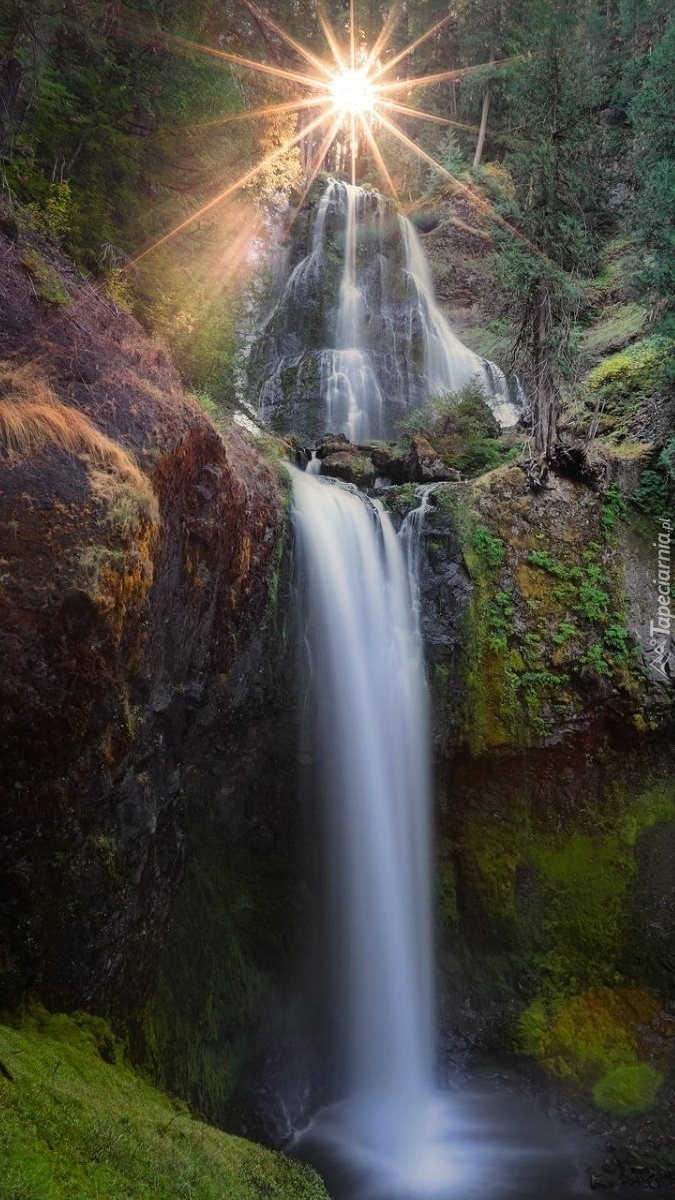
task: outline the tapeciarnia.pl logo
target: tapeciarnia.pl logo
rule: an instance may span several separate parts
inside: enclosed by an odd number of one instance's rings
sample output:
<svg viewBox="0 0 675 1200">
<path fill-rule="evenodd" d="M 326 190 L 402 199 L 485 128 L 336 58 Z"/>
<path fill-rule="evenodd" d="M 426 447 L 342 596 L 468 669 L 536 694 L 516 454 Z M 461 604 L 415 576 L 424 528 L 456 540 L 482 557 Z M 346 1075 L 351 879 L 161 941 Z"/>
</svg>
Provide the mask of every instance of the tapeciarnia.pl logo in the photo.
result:
<svg viewBox="0 0 675 1200">
<path fill-rule="evenodd" d="M 665 518 L 660 521 L 661 530 L 653 547 L 657 550 L 657 571 L 653 581 L 656 587 L 656 617 L 651 620 L 649 629 L 650 649 L 647 655 L 650 667 L 655 676 L 666 682 L 671 682 L 673 669 L 671 646 L 671 631 L 675 618 L 671 610 L 671 594 L 672 566 L 671 562 L 672 544 L 671 536 L 672 532 L 671 521 Z"/>
</svg>

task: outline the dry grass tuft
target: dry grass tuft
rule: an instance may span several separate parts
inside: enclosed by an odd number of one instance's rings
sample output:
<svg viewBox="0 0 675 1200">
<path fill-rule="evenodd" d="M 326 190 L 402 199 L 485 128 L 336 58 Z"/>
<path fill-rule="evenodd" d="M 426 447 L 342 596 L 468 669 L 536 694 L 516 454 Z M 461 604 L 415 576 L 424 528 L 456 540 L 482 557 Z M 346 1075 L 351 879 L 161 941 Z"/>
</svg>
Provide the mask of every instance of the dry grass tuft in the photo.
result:
<svg viewBox="0 0 675 1200">
<path fill-rule="evenodd" d="M 150 483 L 127 452 L 118 444 L 97 429 L 87 417 L 75 408 L 64 404 L 57 398 L 33 366 L 28 365 L 17 368 L 4 363 L 0 368 L 0 450 L 22 456 L 37 455 L 53 446 L 73 455 L 84 456 L 97 466 L 117 475 L 154 506 L 154 498 Z"/>
</svg>

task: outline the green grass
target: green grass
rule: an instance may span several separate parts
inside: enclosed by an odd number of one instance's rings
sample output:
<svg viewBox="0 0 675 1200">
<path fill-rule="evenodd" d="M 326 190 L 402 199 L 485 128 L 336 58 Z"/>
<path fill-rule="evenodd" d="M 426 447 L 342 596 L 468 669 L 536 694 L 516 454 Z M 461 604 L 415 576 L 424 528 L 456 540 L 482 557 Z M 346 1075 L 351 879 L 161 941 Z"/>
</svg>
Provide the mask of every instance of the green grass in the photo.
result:
<svg viewBox="0 0 675 1200">
<path fill-rule="evenodd" d="M 192 1118 L 183 1104 L 170 1100 L 139 1077 L 122 1059 L 121 1049 L 104 1021 L 84 1015 L 52 1017 L 40 1009 L 16 1029 L 0 1025 L 0 1163 L 0 1200 L 178 1200 L 185 1197 L 201 1200 L 326 1200 L 326 1193 L 315 1172 L 282 1156 L 217 1130 Z"/>
<path fill-rule="evenodd" d="M 646 325 L 649 312 L 641 305 L 633 302 L 614 305 L 593 325 L 584 332 L 582 343 L 583 349 L 593 356 L 601 356 L 613 351 L 618 351 L 639 335 Z"/>
</svg>

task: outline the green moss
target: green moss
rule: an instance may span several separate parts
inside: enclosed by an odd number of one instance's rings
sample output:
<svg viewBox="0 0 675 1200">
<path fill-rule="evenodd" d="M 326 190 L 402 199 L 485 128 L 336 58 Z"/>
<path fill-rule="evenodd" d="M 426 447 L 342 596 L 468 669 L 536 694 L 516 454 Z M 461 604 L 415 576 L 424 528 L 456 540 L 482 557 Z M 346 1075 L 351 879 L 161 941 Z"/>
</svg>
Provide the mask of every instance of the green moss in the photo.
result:
<svg viewBox="0 0 675 1200">
<path fill-rule="evenodd" d="M 36 295 L 41 302 L 47 305 L 56 306 L 69 303 L 70 298 L 64 287 L 60 276 L 34 248 L 25 248 L 21 254 L 21 263 L 31 277 Z"/>
<path fill-rule="evenodd" d="M 628 639 L 616 637 L 616 630 L 623 625 L 626 603 L 612 538 L 607 546 L 591 539 L 600 532 L 600 511 L 596 501 L 587 505 L 590 513 L 584 515 L 584 538 L 580 540 L 575 527 L 568 534 L 529 523 L 525 528 L 512 515 L 525 510 L 518 496 L 523 484 L 519 473 L 503 471 L 470 488 L 438 489 L 433 498 L 438 511 L 451 517 L 460 537 L 465 562 L 473 584 L 472 602 L 466 620 L 465 643 L 467 698 L 463 727 L 467 742 L 475 754 L 494 746 L 528 746 L 546 738 L 557 722 L 574 718 L 587 708 L 587 683 L 578 686 L 584 675 L 610 679 L 619 692 L 632 698 L 637 687 L 634 656 Z M 506 502 L 502 513 L 502 488 Z M 490 511 L 490 524 L 483 515 Z"/>
<path fill-rule="evenodd" d="M 402 518 L 417 507 L 419 503 L 416 494 L 417 485 L 410 483 L 390 487 L 381 492 L 381 500 L 387 509 Z"/>
<path fill-rule="evenodd" d="M 0 1059 L 6 1071 L 0 1078 L 0 1200 L 93 1200 L 94 1196 L 128 1200 L 149 1196 L 162 1200 L 175 1200 L 190 1195 L 195 1200 L 259 1200 L 264 1196 L 284 1196 L 285 1200 L 325 1200 L 325 1190 L 313 1171 L 272 1152 L 216 1130 L 192 1118 L 184 1105 L 172 1101 L 148 1084 L 124 1063 L 121 1049 L 103 1020 L 81 1014 L 71 1017 L 40 1012 L 25 1021 L 21 1028 L 0 1027 Z"/>
<path fill-rule="evenodd" d="M 178 900 L 166 948 L 157 993 L 143 1020 L 143 1032 L 150 1061 L 160 1083 L 185 1096 L 212 1120 L 222 1120 L 243 1065 L 253 1048 L 253 1030 L 262 1023 L 275 998 L 268 968 L 278 953 L 274 908 L 279 894 L 271 865 L 258 873 L 244 855 L 226 851 L 218 831 L 211 830 L 212 843 L 193 842 L 193 854 Z"/>
<path fill-rule="evenodd" d="M 579 833 L 558 842 L 538 842 L 524 848 L 524 858 L 536 871 L 546 890 L 546 907 L 541 930 L 540 970 L 554 990 L 561 988 L 572 991 L 614 978 L 622 944 L 622 918 L 626 897 L 635 868 L 634 857 L 618 833 L 608 831 L 597 837 Z"/>
<path fill-rule="evenodd" d="M 593 1098 L 598 1108 L 616 1115 L 623 1116 L 639 1113 L 649 1109 L 656 1103 L 657 1097 L 664 1080 L 664 1075 L 649 1064 L 642 1063 L 617 1068 L 602 1078 L 593 1088 Z"/>
<path fill-rule="evenodd" d="M 649 398 L 658 396 L 667 385 L 668 342 L 658 334 L 637 342 L 603 360 L 591 371 L 586 380 L 587 398 L 585 402 L 587 409 L 594 409 L 600 404 L 600 418 L 599 431 L 618 444 L 629 438 L 636 415 Z"/>
<path fill-rule="evenodd" d="M 585 331 L 582 341 L 583 349 L 593 356 L 600 356 L 620 349 L 639 335 L 646 325 L 648 318 L 648 311 L 638 303 L 619 303 L 603 313 L 602 319 Z"/>
<path fill-rule="evenodd" d="M 660 337 L 654 336 L 639 342 L 605 360 L 590 373 L 587 379 L 588 388 L 593 393 L 597 393 L 611 401 L 621 400 L 629 401 L 638 396 L 643 397 L 650 394 L 657 389 L 661 381 L 666 354 L 664 345 Z"/>
</svg>

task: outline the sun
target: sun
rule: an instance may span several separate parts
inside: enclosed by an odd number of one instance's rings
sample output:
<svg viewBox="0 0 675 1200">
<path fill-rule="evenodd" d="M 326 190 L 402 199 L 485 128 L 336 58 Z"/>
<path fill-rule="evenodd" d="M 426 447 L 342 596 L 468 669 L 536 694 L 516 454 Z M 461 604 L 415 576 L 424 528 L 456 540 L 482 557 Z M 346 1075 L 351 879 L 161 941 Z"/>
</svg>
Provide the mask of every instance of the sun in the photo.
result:
<svg viewBox="0 0 675 1200">
<path fill-rule="evenodd" d="M 529 241 L 494 210 L 481 194 L 447 170 L 405 133 L 395 118 L 400 115 L 479 133 L 476 128 L 402 103 L 396 97 L 433 84 L 456 79 L 483 68 L 479 66 L 444 71 L 428 75 L 399 78 L 396 70 L 417 48 L 435 36 L 453 17 L 450 13 L 398 53 L 386 58 L 389 42 L 402 8 L 397 0 L 370 49 L 357 45 L 354 0 L 350 0 L 348 43 L 343 47 L 324 12 L 318 8 L 318 18 L 331 55 L 324 59 L 303 45 L 251 0 L 240 0 L 258 20 L 272 28 L 306 65 L 303 70 L 274 66 L 169 33 L 163 35 L 167 41 L 185 50 L 206 53 L 241 68 L 262 73 L 293 84 L 299 93 L 295 99 L 212 120 L 211 125 L 258 119 L 284 113 L 298 113 L 298 132 L 125 265 L 126 271 L 253 180 L 260 171 L 274 163 L 295 146 L 318 133 L 324 135 L 308 144 L 319 143 L 306 176 L 301 206 L 336 139 L 346 136 L 351 164 L 351 183 L 355 183 L 358 151 L 365 143 L 397 207 L 401 203 L 378 144 L 377 135 L 386 131 L 411 153 L 418 156 L 463 192 L 477 208 L 534 250 Z M 490 64 L 493 69 L 516 60 L 509 59 Z"/>
<path fill-rule="evenodd" d="M 365 69 L 356 69 L 346 68 L 335 73 L 330 85 L 330 93 L 335 112 L 343 116 L 371 116 L 375 110 L 378 100 L 377 90 Z"/>
</svg>

